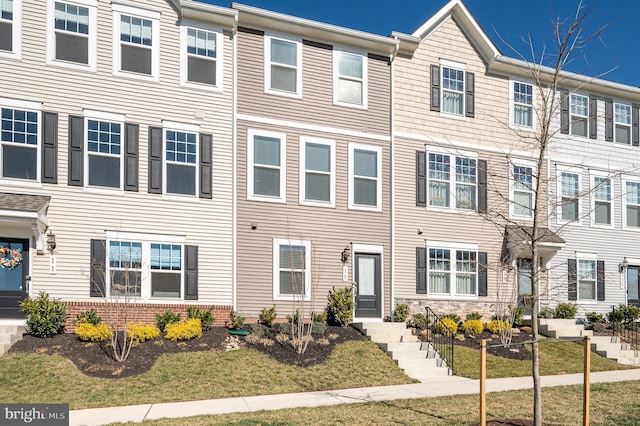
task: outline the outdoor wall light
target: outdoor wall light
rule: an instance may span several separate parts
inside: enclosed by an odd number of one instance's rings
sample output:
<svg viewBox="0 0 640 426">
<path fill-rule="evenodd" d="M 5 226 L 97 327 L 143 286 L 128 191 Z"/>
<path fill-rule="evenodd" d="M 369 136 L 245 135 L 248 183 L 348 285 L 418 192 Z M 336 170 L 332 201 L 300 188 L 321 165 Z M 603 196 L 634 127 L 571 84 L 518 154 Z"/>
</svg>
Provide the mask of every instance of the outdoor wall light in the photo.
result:
<svg viewBox="0 0 640 426">
<path fill-rule="evenodd" d="M 628 266 L 629 266 L 629 262 L 627 260 L 625 256 L 623 260 L 619 265 L 619 272 L 622 273 L 627 270 Z"/>
<path fill-rule="evenodd" d="M 47 248 L 51 253 L 57 247 L 55 234 L 49 233 L 46 239 Z"/>
<path fill-rule="evenodd" d="M 341 260 L 344 265 L 348 260 L 350 256 L 350 249 L 351 248 L 347 247 L 342 251 L 341 256 Z"/>
</svg>

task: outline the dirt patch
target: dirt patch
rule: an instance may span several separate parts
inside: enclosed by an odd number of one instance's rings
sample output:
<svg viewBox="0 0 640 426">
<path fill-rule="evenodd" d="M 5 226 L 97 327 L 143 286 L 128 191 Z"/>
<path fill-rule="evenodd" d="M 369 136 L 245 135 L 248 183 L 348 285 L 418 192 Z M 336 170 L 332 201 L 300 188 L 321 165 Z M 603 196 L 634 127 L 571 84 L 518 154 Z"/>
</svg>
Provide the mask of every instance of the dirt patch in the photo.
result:
<svg viewBox="0 0 640 426">
<path fill-rule="evenodd" d="M 532 360 L 531 345 L 524 343 L 533 341 L 533 333 L 520 330 L 519 333 L 513 335 L 509 346 L 505 346 L 501 340 L 499 335 L 485 331 L 479 336 L 473 337 L 458 335 L 454 341 L 454 345 L 469 347 L 475 349 L 480 349 L 482 339 L 486 339 L 487 350 L 487 354 L 511 359 L 522 360 Z"/>
</svg>

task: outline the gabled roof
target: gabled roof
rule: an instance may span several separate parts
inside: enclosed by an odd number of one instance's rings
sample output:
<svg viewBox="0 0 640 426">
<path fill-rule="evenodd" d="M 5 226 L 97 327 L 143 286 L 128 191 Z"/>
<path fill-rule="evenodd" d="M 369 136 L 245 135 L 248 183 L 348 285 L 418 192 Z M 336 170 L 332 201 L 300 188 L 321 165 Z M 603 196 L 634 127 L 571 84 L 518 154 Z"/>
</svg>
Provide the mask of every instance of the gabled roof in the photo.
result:
<svg viewBox="0 0 640 426">
<path fill-rule="evenodd" d="M 173 3 L 179 3 L 179 10 L 183 18 L 192 19 L 217 25 L 235 30 L 237 21 L 238 12 L 229 8 L 210 5 L 200 2 L 189 0 L 169 0 Z"/>
</svg>

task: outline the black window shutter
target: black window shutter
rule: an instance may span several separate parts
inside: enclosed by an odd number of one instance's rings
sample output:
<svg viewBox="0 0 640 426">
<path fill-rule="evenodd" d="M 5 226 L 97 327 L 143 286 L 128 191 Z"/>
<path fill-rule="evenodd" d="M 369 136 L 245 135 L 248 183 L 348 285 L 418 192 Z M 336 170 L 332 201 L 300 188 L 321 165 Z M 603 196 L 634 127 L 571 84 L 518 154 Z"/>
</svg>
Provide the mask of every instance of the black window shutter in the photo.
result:
<svg viewBox="0 0 640 426">
<path fill-rule="evenodd" d="M 632 146 L 640 146 L 640 137 L 639 126 L 640 122 L 639 117 L 639 105 L 633 105 L 632 108 Z"/>
<path fill-rule="evenodd" d="M 611 142 L 613 141 L 613 101 L 609 98 L 605 103 L 605 137 L 606 141 Z"/>
<path fill-rule="evenodd" d="M 593 139 L 597 139 L 597 99 L 590 96 L 589 101 L 589 138 Z"/>
<path fill-rule="evenodd" d="M 561 91 L 561 112 L 560 116 L 561 120 L 561 133 L 565 134 L 569 134 L 569 101 L 570 103 L 569 96 L 569 91 Z"/>
<path fill-rule="evenodd" d="M 106 267 L 106 240 L 99 240 L 91 239 L 90 256 L 90 297 L 106 297 L 105 289 Z"/>
<path fill-rule="evenodd" d="M 487 252 L 478 252 L 478 296 L 488 296 L 488 257 Z"/>
<path fill-rule="evenodd" d="M 68 131 L 69 139 L 68 185 L 73 186 L 83 186 L 84 180 L 84 125 L 84 117 L 78 116 L 69 116 L 69 127 Z"/>
<path fill-rule="evenodd" d="M 212 134 L 200 134 L 200 166 L 199 164 L 200 174 L 199 176 L 200 182 L 199 198 L 212 198 Z"/>
<path fill-rule="evenodd" d="M 605 261 L 597 261 L 597 301 L 605 301 Z"/>
<path fill-rule="evenodd" d="M 426 207 L 426 153 L 423 151 L 417 151 L 416 154 L 416 206 Z"/>
<path fill-rule="evenodd" d="M 430 110 L 435 111 L 440 111 L 440 66 L 436 65 L 431 65 L 430 70 L 430 81 L 431 87 L 430 98 Z"/>
<path fill-rule="evenodd" d="M 416 294 L 427 294 L 427 251 L 425 247 L 416 247 Z"/>
<path fill-rule="evenodd" d="M 577 300 L 577 264 L 576 259 L 568 259 L 568 299 L 573 301 Z"/>
<path fill-rule="evenodd" d="M 466 82 L 465 86 L 466 96 L 465 100 L 466 110 L 465 115 L 468 117 L 474 117 L 475 113 L 475 95 L 474 97 L 475 89 L 475 79 L 474 73 L 466 72 Z"/>
<path fill-rule="evenodd" d="M 184 296 L 185 300 L 198 300 L 198 246 L 193 246 L 185 245 L 185 259 L 184 282 Z"/>
<path fill-rule="evenodd" d="M 125 123 L 125 146 L 124 169 L 124 190 L 137 192 L 139 188 L 138 182 L 139 166 L 139 126 L 136 124 L 131 124 Z"/>
<path fill-rule="evenodd" d="M 163 189 L 162 181 L 163 177 L 162 162 L 163 155 L 162 154 L 163 143 L 162 128 L 154 127 L 149 127 L 149 133 L 148 137 L 149 145 L 149 151 L 148 192 L 151 193 L 161 194 Z"/>
<path fill-rule="evenodd" d="M 488 209 L 487 202 L 487 160 L 477 160 L 477 165 L 478 163 L 477 172 L 478 191 L 477 206 L 478 212 L 483 213 L 487 213 Z"/>
<path fill-rule="evenodd" d="M 41 182 L 56 184 L 57 182 L 57 148 L 58 142 L 57 138 L 58 132 L 58 114 L 50 112 L 42 112 L 42 159 Z"/>
</svg>

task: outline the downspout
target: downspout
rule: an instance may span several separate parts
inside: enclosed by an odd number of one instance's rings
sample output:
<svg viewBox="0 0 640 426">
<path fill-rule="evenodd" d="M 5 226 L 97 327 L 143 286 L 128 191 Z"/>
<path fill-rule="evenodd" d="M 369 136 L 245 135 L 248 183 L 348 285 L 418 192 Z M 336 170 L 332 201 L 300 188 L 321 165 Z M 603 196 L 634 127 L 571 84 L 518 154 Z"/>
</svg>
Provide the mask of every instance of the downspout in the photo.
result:
<svg viewBox="0 0 640 426">
<path fill-rule="evenodd" d="M 234 20 L 234 25 L 232 34 L 233 38 L 232 71 L 232 164 L 232 304 L 233 310 L 237 310 L 237 166 L 236 162 L 237 158 L 237 65 L 237 40 L 238 14 L 236 13 Z"/>
<path fill-rule="evenodd" d="M 394 310 L 395 298 L 395 234 L 395 157 L 394 153 L 395 145 L 394 141 L 395 137 L 394 106 L 395 102 L 394 89 L 394 61 L 399 49 L 399 42 L 397 37 L 393 37 L 396 41 L 396 45 L 390 57 L 390 113 L 389 117 L 390 121 L 390 202 L 390 230 L 391 234 L 390 243 L 390 263 L 391 267 L 390 276 L 390 307 L 389 309 L 391 319 Z"/>
</svg>

